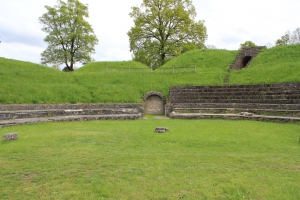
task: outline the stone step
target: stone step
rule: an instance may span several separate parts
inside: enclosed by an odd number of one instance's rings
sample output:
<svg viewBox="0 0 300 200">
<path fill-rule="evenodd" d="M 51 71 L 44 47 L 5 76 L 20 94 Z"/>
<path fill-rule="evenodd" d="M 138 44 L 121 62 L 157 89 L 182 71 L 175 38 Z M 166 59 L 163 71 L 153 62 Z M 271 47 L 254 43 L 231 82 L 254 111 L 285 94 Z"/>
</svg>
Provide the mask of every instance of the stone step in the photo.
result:
<svg viewBox="0 0 300 200">
<path fill-rule="evenodd" d="M 286 90 L 299 91 L 299 87 L 263 87 L 259 86 L 245 87 L 234 87 L 230 86 L 226 87 L 217 87 L 207 86 L 209 87 L 203 86 L 199 87 L 195 86 L 188 86 L 184 87 L 171 87 L 170 90 L 172 92 L 187 91 L 196 92 L 194 91 L 203 92 L 211 92 L 216 91 L 220 92 L 224 91 L 284 91 Z"/>
<path fill-rule="evenodd" d="M 255 115 L 249 116 L 237 114 L 225 114 L 201 113 L 171 113 L 170 116 L 170 118 L 175 119 L 227 119 L 232 120 L 245 119 L 249 119 L 261 121 L 267 121 L 286 122 L 284 123 L 290 122 L 294 122 L 299 123 L 300 121 L 300 117 L 295 117 L 275 116 Z"/>
<path fill-rule="evenodd" d="M 267 89 L 278 89 L 278 88 L 286 90 L 287 89 L 299 89 L 300 87 L 300 83 L 298 82 L 294 83 L 290 83 L 266 84 L 248 85 L 225 85 L 207 86 L 173 86 L 169 89 L 176 89 L 244 89 L 258 89 L 262 88 Z"/>
<path fill-rule="evenodd" d="M 0 120 L 18 119 L 27 118 L 49 117 L 55 116 L 59 116 L 80 115 L 92 115 L 123 114 L 138 114 L 139 110 L 136 108 L 104 108 L 100 109 L 65 109 L 67 110 L 62 109 L 42 110 L 21 110 L 15 111 L 17 110 L 9 111 L 0 111 Z"/>
<path fill-rule="evenodd" d="M 17 110 L 15 111 L 22 110 L 53 110 L 60 109 L 64 110 L 71 109 L 75 110 L 76 109 L 106 109 L 111 108 L 115 109 L 126 108 L 135 108 L 140 109 L 142 105 L 141 104 L 133 103 L 120 103 L 112 104 L 97 103 L 93 104 L 0 104 L 0 111 L 8 111 Z"/>
<path fill-rule="evenodd" d="M 204 94 L 189 94 L 191 95 L 182 94 L 174 96 L 174 95 L 169 98 L 171 102 L 172 101 L 183 101 L 186 99 L 197 99 L 195 100 L 202 99 L 243 99 L 247 100 L 248 99 L 280 99 L 284 100 L 291 99 L 299 99 L 299 103 L 300 101 L 300 94 L 287 94 L 267 95 L 260 95 L 256 94 L 250 95 L 233 95 L 227 94 L 224 95 L 215 93 L 214 95 Z"/>
<path fill-rule="evenodd" d="M 290 99 L 286 100 L 278 99 L 174 99 L 170 98 L 170 102 L 173 103 L 253 103 L 272 104 L 299 104 L 299 99 Z"/>
<path fill-rule="evenodd" d="M 224 96 L 229 95 L 268 95 L 296 95 L 300 96 L 300 90 L 295 91 L 291 90 L 279 91 L 245 91 L 237 90 L 235 91 L 212 91 L 208 92 L 202 91 L 182 91 L 174 92 L 170 93 L 170 96 L 179 96 L 183 95 L 187 96 L 200 95 L 212 95 L 210 96 L 220 95 Z"/>
<path fill-rule="evenodd" d="M 31 118 L 18 119 L 10 120 L 1 120 L 0 123 L 0 127 L 9 126 L 13 126 L 27 124 L 45 123 L 48 122 L 54 122 L 75 121 L 81 121 L 102 120 L 133 120 L 140 119 L 144 116 L 140 113 L 138 114 L 121 114 L 101 115 L 79 115 L 61 116 L 51 117 Z"/>
<path fill-rule="evenodd" d="M 286 110 L 266 109 L 248 109 L 228 108 L 173 108 L 173 112 L 174 111 L 177 113 L 204 113 L 223 114 L 239 114 L 243 112 L 254 113 L 252 114 L 261 115 L 282 116 L 300 117 L 300 110 Z"/>
<path fill-rule="evenodd" d="M 202 108 L 224 108 L 243 109 L 268 109 L 287 110 L 300 110 L 300 104 L 272 104 L 252 103 L 175 103 L 177 104 L 173 104 L 173 109 L 178 109 L 183 108 L 181 109 L 193 108 L 197 109 Z"/>
</svg>

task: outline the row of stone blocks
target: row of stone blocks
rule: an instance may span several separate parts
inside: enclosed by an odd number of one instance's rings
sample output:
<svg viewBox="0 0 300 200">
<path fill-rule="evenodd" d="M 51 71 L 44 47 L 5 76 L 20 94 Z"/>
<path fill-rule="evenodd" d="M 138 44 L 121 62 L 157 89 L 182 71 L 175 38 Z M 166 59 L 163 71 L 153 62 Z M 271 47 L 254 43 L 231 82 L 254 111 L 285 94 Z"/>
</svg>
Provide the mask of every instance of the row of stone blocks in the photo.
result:
<svg viewBox="0 0 300 200">
<path fill-rule="evenodd" d="M 282 91 L 280 90 L 274 91 L 276 90 L 267 90 L 269 91 L 263 90 L 259 91 L 251 90 L 253 91 L 236 90 L 218 91 L 208 91 L 190 90 L 187 91 L 183 90 L 179 90 L 175 91 L 172 91 L 173 94 L 177 94 L 177 96 L 199 96 L 199 94 L 207 96 L 211 96 L 220 95 L 224 96 L 231 95 L 235 96 L 244 95 L 250 96 L 263 95 L 292 95 L 290 94 L 298 95 L 300 94 L 300 90 L 286 90 Z"/>
<path fill-rule="evenodd" d="M 274 91 L 279 90 L 277 91 L 294 90 L 299 90 L 300 88 L 300 83 L 284 83 L 280 84 L 268 84 L 248 85 L 225 85 L 205 86 L 174 86 L 170 88 L 171 93 L 173 90 L 174 92 L 179 91 L 201 91 L 206 92 L 213 91 L 211 92 L 218 91 L 270 91 Z"/>
<path fill-rule="evenodd" d="M 254 104 L 252 103 L 263 104 L 299 104 L 299 99 L 286 99 L 288 100 L 282 99 L 193 99 L 187 98 L 185 99 L 176 99 L 171 101 L 172 104 L 179 103 L 196 103 L 200 104 L 205 103 L 234 103 L 238 104 L 243 103 L 249 103 Z"/>
<path fill-rule="evenodd" d="M 239 99 L 246 100 L 250 99 L 265 100 L 300 100 L 300 94 L 287 94 L 267 95 L 258 95 L 260 94 L 252 95 L 245 95 L 247 94 L 241 95 L 233 95 L 227 94 L 229 95 L 223 94 L 213 94 L 215 95 L 207 94 L 209 95 L 201 94 L 194 94 L 188 95 L 178 94 L 171 97 L 170 96 L 170 101 L 173 102 L 182 102 L 186 100 L 186 99 L 191 100 L 200 100 L 211 99 L 215 99 L 220 100 L 218 99 L 233 100 L 241 100 Z"/>
<path fill-rule="evenodd" d="M 232 114 L 222 114 L 202 113 L 170 113 L 170 118 L 175 119 L 221 119 L 236 120 L 247 119 L 259 121 L 268 121 L 277 122 L 290 123 L 292 122 L 299 123 L 300 119 L 300 117 L 279 116 L 256 115 Z"/>
<path fill-rule="evenodd" d="M 223 108 L 250 109 L 267 109 L 286 110 L 300 110 L 300 104 L 270 104 L 252 103 L 177 103 L 172 105 L 175 110 L 176 108 L 180 109 L 180 108 L 184 109 L 195 108 Z"/>
<path fill-rule="evenodd" d="M 179 113 L 186 117 L 186 113 L 190 113 L 201 118 L 208 117 L 210 113 L 214 117 L 226 116 L 226 114 L 230 114 L 237 115 L 238 118 L 242 118 L 238 114 L 245 111 L 256 114 L 280 116 L 295 117 L 300 117 L 300 83 L 287 83 L 289 84 L 246 85 L 224 86 L 197 86 L 173 87 L 170 89 L 169 102 L 168 108 L 171 113 L 178 113 L 172 117 L 180 118 L 178 114 Z M 213 114 L 220 114 L 220 116 L 216 116 Z M 206 113 L 204 116 L 200 113 Z"/>
<path fill-rule="evenodd" d="M 118 119 L 122 120 L 131 119 L 138 119 L 142 118 L 144 112 L 142 104 L 18 104 L 14 105 L 0 105 L 0 126 L 7 126 L 36 123 L 45 122 L 72 121 L 102 120 L 113 119 Z"/>
</svg>

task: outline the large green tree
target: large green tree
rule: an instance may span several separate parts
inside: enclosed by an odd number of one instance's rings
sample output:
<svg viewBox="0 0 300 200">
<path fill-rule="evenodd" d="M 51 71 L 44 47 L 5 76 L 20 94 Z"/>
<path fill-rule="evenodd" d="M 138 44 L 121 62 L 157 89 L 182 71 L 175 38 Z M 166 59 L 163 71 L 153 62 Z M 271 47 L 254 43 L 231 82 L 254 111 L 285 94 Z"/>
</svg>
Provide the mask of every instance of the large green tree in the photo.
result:
<svg viewBox="0 0 300 200">
<path fill-rule="evenodd" d="M 98 39 L 94 34 L 91 25 L 86 20 L 89 16 L 88 11 L 88 7 L 77 0 L 67 0 L 66 2 L 59 0 L 55 7 L 45 6 L 47 12 L 42 15 L 39 20 L 43 25 L 42 30 L 48 34 L 44 40 L 48 45 L 47 49 L 41 54 L 41 58 L 42 64 L 65 65 L 65 70 L 74 71 L 74 63 L 86 63 L 92 61 L 91 54 L 95 52 L 94 46 L 98 43 Z"/>
<path fill-rule="evenodd" d="M 134 56 L 134 60 L 141 62 L 149 66 L 158 67 L 163 65 L 167 61 L 186 51 L 198 48 L 205 48 L 204 44 L 207 37 L 207 31 L 203 20 L 196 21 L 196 12 L 191 0 L 143 0 L 143 2 L 138 8 L 137 6 L 133 7 L 130 15 L 133 19 L 134 25 L 128 33 L 130 44 L 130 51 L 132 51 Z"/>
</svg>

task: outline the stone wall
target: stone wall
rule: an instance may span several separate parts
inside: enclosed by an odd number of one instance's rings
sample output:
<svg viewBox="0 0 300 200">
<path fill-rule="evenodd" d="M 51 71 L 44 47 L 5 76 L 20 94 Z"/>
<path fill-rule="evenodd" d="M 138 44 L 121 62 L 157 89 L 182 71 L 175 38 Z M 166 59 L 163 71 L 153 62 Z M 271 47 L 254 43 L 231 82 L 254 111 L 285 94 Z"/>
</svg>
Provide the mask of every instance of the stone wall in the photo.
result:
<svg viewBox="0 0 300 200">
<path fill-rule="evenodd" d="M 59 116 L 82 115 L 109 115 L 132 114 L 143 114 L 144 112 L 143 104 L 13 104 L 7 105 L 0 104 L 0 120 L 20 119 L 29 118 L 35 118 L 48 117 Z"/>
<path fill-rule="evenodd" d="M 6 105 L 0 104 L 0 128 L 6 126 L 12 126 L 26 124 L 32 124 L 46 122 L 76 121 L 101 120 L 105 120 L 109 119 L 116 120 L 125 120 L 142 119 L 144 111 L 143 104 L 132 104 L 126 103 L 124 104 L 18 104 Z"/>
<path fill-rule="evenodd" d="M 0 111 L 7 111 L 34 110 L 56 110 L 61 109 L 66 110 L 70 109 L 74 110 L 79 109 L 129 109 L 127 108 L 137 109 L 141 112 L 143 112 L 143 105 L 141 104 L 127 103 L 119 103 L 117 104 L 0 104 Z"/>
<path fill-rule="evenodd" d="M 236 59 L 230 67 L 229 70 L 238 70 L 244 68 L 245 68 L 250 64 L 253 59 L 265 46 L 256 46 L 258 47 L 253 47 L 243 48 L 239 53 L 236 58 Z"/>
</svg>

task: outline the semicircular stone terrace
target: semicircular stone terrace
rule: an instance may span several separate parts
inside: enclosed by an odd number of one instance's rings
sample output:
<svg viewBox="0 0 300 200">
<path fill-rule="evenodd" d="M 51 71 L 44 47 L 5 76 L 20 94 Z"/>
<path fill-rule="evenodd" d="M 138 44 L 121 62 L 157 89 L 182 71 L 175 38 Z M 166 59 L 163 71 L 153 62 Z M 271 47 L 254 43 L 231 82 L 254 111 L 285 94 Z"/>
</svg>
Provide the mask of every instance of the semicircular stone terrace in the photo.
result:
<svg viewBox="0 0 300 200">
<path fill-rule="evenodd" d="M 272 84 L 250 85 L 215 86 L 175 86 L 170 88 L 169 101 L 166 107 L 171 118 L 211 118 L 234 119 L 253 119 L 265 121 L 278 121 L 283 122 L 300 121 L 300 83 L 289 83 L 287 84 Z"/>
</svg>

